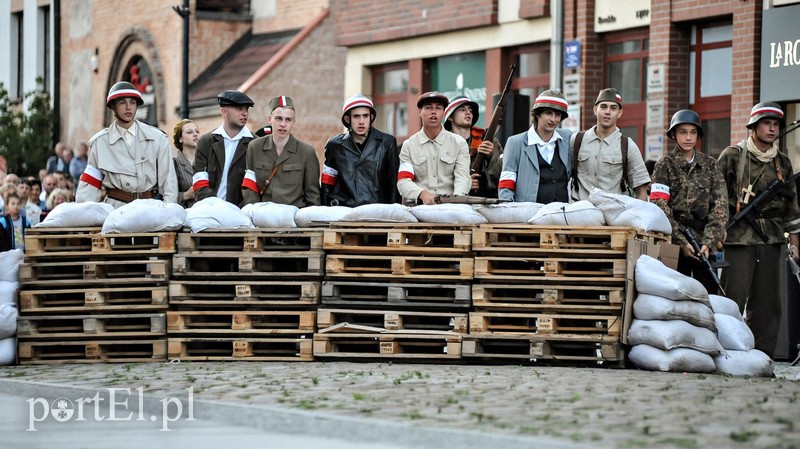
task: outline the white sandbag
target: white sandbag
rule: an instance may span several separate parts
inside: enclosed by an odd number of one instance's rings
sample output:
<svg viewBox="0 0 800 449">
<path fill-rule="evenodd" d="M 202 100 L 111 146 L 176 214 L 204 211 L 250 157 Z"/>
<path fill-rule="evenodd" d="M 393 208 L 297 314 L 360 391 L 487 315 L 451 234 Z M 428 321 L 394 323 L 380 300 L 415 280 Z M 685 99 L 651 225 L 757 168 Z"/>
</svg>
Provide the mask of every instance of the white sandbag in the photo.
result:
<svg viewBox="0 0 800 449">
<path fill-rule="evenodd" d="M 419 221 L 410 211 L 409 207 L 399 204 L 387 204 L 376 203 L 358 206 L 354 208 L 342 218 L 342 221 L 390 222 L 409 223 L 415 223 Z"/>
<path fill-rule="evenodd" d="M 47 214 L 44 220 L 33 227 L 38 228 L 57 228 L 66 227 L 70 228 L 81 227 L 93 227 L 102 226 L 108 216 L 114 209 L 113 205 L 102 202 L 66 202 L 57 206 Z"/>
<path fill-rule="evenodd" d="M 194 204 L 191 208 L 186 210 L 186 217 L 184 225 L 192 230 L 192 232 L 201 232 L 207 229 L 231 229 L 254 228 L 252 221 L 240 208 L 235 205 L 217 197 L 209 197 Z"/>
<path fill-rule="evenodd" d="M 327 223 L 340 221 L 353 209 L 345 206 L 309 206 L 300 209 L 295 215 L 295 221 L 298 227 L 308 227 L 329 224 Z"/>
<path fill-rule="evenodd" d="M 540 225 L 556 225 L 579 226 L 604 226 L 606 223 L 603 213 L 588 201 L 583 200 L 572 203 L 565 203 L 555 202 L 544 205 L 528 220 L 527 224 Z"/>
<path fill-rule="evenodd" d="M 16 305 L 17 301 L 17 294 L 19 286 L 19 283 L 15 281 L 0 281 L 0 304 L 12 304 Z"/>
<path fill-rule="evenodd" d="M 489 223 L 527 223 L 544 205 L 540 203 L 532 202 L 508 202 L 499 204 L 483 205 L 474 205 L 474 209 L 488 220 Z"/>
<path fill-rule="evenodd" d="M 774 368 L 774 362 L 763 352 L 756 349 L 752 349 L 745 351 L 729 350 L 714 357 L 714 361 L 719 372 L 735 376 L 768 377 L 772 377 Z"/>
<path fill-rule="evenodd" d="M 639 293 L 634 302 L 633 307 L 634 317 L 641 320 L 682 320 L 699 327 L 703 327 L 716 332 L 716 326 L 712 309 L 707 305 L 702 303 L 690 300 L 672 300 L 658 296 L 643 293 Z"/>
<path fill-rule="evenodd" d="M 173 231 L 181 229 L 185 220 L 186 212 L 182 206 L 176 203 L 167 203 L 154 199 L 137 199 L 114 210 L 110 213 L 103 224 L 102 233 L 106 234 L 115 233 L 127 233 Z"/>
<path fill-rule="evenodd" d="M 261 228 L 296 228 L 295 215 L 299 209 L 297 206 L 270 202 L 260 202 L 246 205 L 240 210 L 250 218 L 255 226 Z"/>
<path fill-rule="evenodd" d="M 488 221 L 484 216 L 479 213 L 469 204 L 437 204 L 433 205 L 420 205 L 410 208 L 410 212 L 416 217 L 419 222 L 436 223 L 446 223 L 470 225 L 486 224 Z"/>
<path fill-rule="evenodd" d="M 632 227 L 649 232 L 659 232 L 669 235 L 673 232 L 667 216 L 657 205 L 625 195 L 609 193 L 595 187 L 590 194 L 589 201 L 602 211 L 609 226 L 625 226 Z"/>
<path fill-rule="evenodd" d="M 681 320 L 672 320 L 666 321 L 633 319 L 628 332 L 628 344 L 633 345 L 644 344 L 665 350 L 669 350 L 677 348 L 688 348 L 712 355 L 716 355 L 723 349 L 714 333 L 708 329 L 693 325 Z"/>
<path fill-rule="evenodd" d="M 18 278 L 19 267 L 24 258 L 24 252 L 20 249 L 13 249 L 5 252 L 0 252 L 0 281 L 17 282 Z"/>
<path fill-rule="evenodd" d="M 679 348 L 667 351 L 650 346 L 642 344 L 632 347 L 629 353 L 629 359 L 638 367 L 645 370 L 669 372 L 683 372 L 704 373 L 713 372 L 716 368 L 713 358 L 709 355 L 695 350 L 683 348 Z"/>
<path fill-rule="evenodd" d="M 11 337 L 16 335 L 17 327 L 17 322 L 18 312 L 16 306 L 12 304 L 0 304 L 0 339 Z"/>
<path fill-rule="evenodd" d="M 729 298 L 722 296 L 713 294 L 709 294 L 709 298 L 712 310 L 716 314 L 723 314 L 731 316 L 738 319 L 739 321 L 743 321 L 743 317 L 736 302 Z"/>
<path fill-rule="evenodd" d="M 16 351 L 17 345 L 15 337 L 11 337 L 0 340 L 0 366 L 7 365 L 12 365 L 16 363 Z"/>
<path fill-rule="evenodd" d="M 746 323 L 736 318 L 729 315 L 719 313 L 715 313 L 714 316 L 716 322 L 718 335 L 717 336 L 720 343 L 724 349 L 729 350 L 746 351 L 755 348 L 755 341 L 753 333 Z"/>
<path fill-rule="evenodd" d="M 662 297 L 673 300 L 685 300 L 689 299 L 701 302 L 710 306 L 709 295 L 704 286 L 698 281 L 666 266 L 658 260 L 648 255 L 641 255 L 636 262 L 635 269 L 635 287 L 638 292 Z"/>
</svg>

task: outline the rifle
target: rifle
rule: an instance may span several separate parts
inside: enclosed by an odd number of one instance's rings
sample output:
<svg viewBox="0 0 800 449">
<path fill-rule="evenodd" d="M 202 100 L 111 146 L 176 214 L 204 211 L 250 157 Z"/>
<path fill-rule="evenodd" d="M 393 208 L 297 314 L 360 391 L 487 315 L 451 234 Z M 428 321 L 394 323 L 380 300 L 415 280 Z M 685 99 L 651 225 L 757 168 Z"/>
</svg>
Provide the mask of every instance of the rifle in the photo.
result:
<svg viewBox="0 0 800 449">
<path fill-rule="evenodd" d="M 718 287 L 720 292 L 724 295 L 726 295 L 716 271 L 706 256 L 701 251 L 701 247 L 697 241 L 691 229 L 685 226 L 679 226 L 680 231 L 684 236 L 692 247 L 696 255 L 699 259 Z"/>
<path fill-rule="evenodd" d="M 500 126 L 502 122 L 505 110 L 505 106 L 516 69 L 516 65 L 511 65 L 509 76 L 501 95 L 494 109 L 490 122 L 483 135 L 481 140 L 486 141 L 493 142 Z M 470 169 L 470 173 L 480 173 L 484 164 L 485 155 L 478 151 Z"/>
<path fill-rule="evenodd" d="M 726 231 L 728 231 L 743 219 L 746 219 L 748 223 L 756 233 L 765 243 L 768 242 L 768 238 L 757 224 L 755 215 L 761 208 L 775 197 L 778 193 L 782 193 L 785 197 L 792 197 L 788 194 L 784 192 L 786 188 L 794 188 L 793 183 L 800 174 L 800 172 L 794 174 L 784 182 L 777 179 L 773 180 L 750 204 L 735 215 L 733 219 L 726 227 Z"/>
<path fill-rule="evenodd" d="M 435 196 L 434 200 L 436 204 L 499 204 L 508 202 L 510 201 L 496 198 L 491 198 L 474 196 L 460 195 L 440 195 Z"/>
</svg>

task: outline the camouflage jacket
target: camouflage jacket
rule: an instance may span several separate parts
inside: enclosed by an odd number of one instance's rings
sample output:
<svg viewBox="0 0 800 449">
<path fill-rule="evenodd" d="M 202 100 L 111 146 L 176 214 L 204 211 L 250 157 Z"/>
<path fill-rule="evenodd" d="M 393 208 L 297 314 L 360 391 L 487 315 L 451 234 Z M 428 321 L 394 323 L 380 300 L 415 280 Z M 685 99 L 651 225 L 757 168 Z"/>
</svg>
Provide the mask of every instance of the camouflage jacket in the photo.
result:
<svg viewBox="0 0 800 449">
<path fill-rule="evenodd" d="M 731 219 L 735 216 L 740 191 L 753 183 L 752 189 L 756 194 L 750 198 L 750 202 L 767 187 L 777 176 L 775 160 L 768 162 L 766 167 L 746 150 L 747 143 L 746 139 L 735 146 L 729 146 L 721 153 L 718 163 L 726 184 L 728 205 Z M 800 211 L 794 186 L 781 193 L 777 195 L 758 212 L 756 222 L 768 237 L 768 244 L 785 243 L 784 232 L 795 233 L 800 232 Z M 746 220 L 742 220 L 728 231 L 726 245 L 752 245 L 765 243 L 756 233 Z M 786 154 L 779 152 L 776 158 L 781 169 L 783 179 L 787 179 L 793 172 L 791 162 Z M 740 183 L 738 179 L 740 151 L 749 158 L 743 174 L 744 180 Z M 747 206 L 742 204 L 740 210 Z"/>
<path fill-rule="evenodd" d="M 694 159 L 690 162 L 686 160 L 678 146 L 656 163 L 652 177 L 653 189 L 657 183 L 669 188 L 668 199 L 652 195 L 651 200 L 663 210 L 669 219 L 673 230 L 672 242 L 683 247 L 688 242 L 680 232 L 679 224 L 692 228 L 699 245 L 707 245 L 714 252 L 718 241 L 722 240 L 728 216 L 725 182 L 715 159 L 695 150 Z"/>
</svg>

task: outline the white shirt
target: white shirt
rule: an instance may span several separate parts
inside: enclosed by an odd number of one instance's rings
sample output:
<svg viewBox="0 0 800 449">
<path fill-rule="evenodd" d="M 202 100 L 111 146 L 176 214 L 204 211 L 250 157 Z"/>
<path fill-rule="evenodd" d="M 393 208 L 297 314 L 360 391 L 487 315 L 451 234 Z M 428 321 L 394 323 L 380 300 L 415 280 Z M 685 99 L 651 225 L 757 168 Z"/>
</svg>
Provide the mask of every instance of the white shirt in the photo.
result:
<svg viewBox="0 0 800 449">
<path fill-rule="evenodd" d="M 227 187 L 227 179 L 232 160 L 239 142 L 244 137 L 248 137 L 252 138 L 253 136 L 247 127 L 243 127 L 237 135 L 233 137 L 229 137 L 224 129 L 224 125 L 221 125 L 211 133 L 213 134 L 222 135 L 225 148 L 225 162 L 218 189 L 217 190 L 217 197 L 224 200 L 226 199 Z"/>
<path fill-rule="evenodd" d="M 556 148 L 557 141 L 561 139 L 561 137 L 555 130 L 548 142 L 544 142 L 542 138 L 539 136 L 534 127 L 532 127 L 528 130 L 527 137 L 527 142 L 530 144 L 535 144 L 539 152 L 547 163 L 551 165 Z"/>
</svg>

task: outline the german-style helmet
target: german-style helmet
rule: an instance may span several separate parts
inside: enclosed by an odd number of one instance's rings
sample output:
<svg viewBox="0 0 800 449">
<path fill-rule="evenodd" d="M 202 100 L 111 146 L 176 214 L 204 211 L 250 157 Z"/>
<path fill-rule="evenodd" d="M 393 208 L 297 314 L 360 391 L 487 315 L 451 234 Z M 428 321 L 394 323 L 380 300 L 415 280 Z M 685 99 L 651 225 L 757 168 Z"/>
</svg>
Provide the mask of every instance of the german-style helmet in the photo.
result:
<svg viewBox="0 0 800 449">
<path fill-rule="evenodd" d="M 534 111 L 538 109 L 547 108 L 558 111 L 561 115 L 563 120 L 568 117 L 567 107 L 568 109 L 568 103 L 563 94 L 559 91 L 550 89 L 544 91 L 536 97 L 533 106 L 531 110 Z"/>
<path fill-rule="evenodd" d="M 109 90 L 107 97 L 106 104 L 108 108 L 112 108 L 113 101 L 120 98 L 134 98 L 136 101 L 138 106 L 141 106 L 144 102 L 141 93 L 130 82 L 122 81 L 114 84 Z"/>
<path fill-rule="evenodd" d="M 668 137 L 674 140 L 675 138 L 675 131 L 678 126 L 682 124 L 690 124 L 696 126 L 699 138 L 702 138 L 704 133 L 699 116 L 695 111 L 686 109 L 677 111 L 673 116 L 670 123 L 670 127 L 667 132 Z"/>
<path fill-rule="evenodd" d="M 377 113 L 372 100 L 364 95 L 356 94 L 345 100 L 342 111 L 341 121 L 346 128 L 350 127 L 349 123 L 345 121 L 345 117 L 348 113 L 351 110 L 358 107 L 367 107 L 371 112 L 371 123 L 375 118 Z"/>
<path fill-rule="evenodd" d="M 470 100 L 466 96 L 460 95 L 449 100 L 449 104 L 445 110 L 443 120 L 442 122 L 446 130 L 451 131 L 451 122 L 447 120 L 453 113 L 457 109 L 464 105 L 468 105 L 472 111 L 471 125 L 473 126 L 478 122 L 479 116 L 479 105 L 475 102 Z"/>
<path fill-rule="evenodd" d="M 785 125 L 785 121 L 784 112 L 777 103 L 771 102 L 762 102 L 755 105 L 752 109 L 748 123 L 746 127 L 751 129 L 756 125 L 758 121 L 764 118 L 774 118 L 779 120 L 782 127 Z"/>
</svg>

